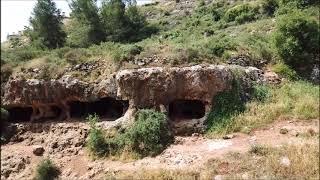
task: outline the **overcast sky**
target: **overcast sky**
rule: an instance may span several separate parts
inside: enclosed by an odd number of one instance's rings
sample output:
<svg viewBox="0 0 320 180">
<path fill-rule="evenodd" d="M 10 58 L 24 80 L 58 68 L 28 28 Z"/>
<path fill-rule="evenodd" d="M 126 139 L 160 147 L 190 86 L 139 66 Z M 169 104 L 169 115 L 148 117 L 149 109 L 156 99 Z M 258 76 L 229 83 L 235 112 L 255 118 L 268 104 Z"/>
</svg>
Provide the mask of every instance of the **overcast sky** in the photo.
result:
<svg viewBox="0 0 320 180">
<path fill-rule="evenodd" d="M 31 15 L 32 10 L 36 2 L 36 0 L 1 0 L 1 42 L 5 41 L 8 34 L 16 33 L 20 30 L 24 30 L 24 26 L 28 26 L 29 24 L 29 18 Z M 61 11 L 66 13 L 66 15 L 69 15 L 70 11 L 68 4 L 66 0 L 54 0 L 56 3 L 57 8 L 61 9 Z M 137 0 L 137 3 L 140 4 L 151 2 L 151 0 Z"/>
</svg>

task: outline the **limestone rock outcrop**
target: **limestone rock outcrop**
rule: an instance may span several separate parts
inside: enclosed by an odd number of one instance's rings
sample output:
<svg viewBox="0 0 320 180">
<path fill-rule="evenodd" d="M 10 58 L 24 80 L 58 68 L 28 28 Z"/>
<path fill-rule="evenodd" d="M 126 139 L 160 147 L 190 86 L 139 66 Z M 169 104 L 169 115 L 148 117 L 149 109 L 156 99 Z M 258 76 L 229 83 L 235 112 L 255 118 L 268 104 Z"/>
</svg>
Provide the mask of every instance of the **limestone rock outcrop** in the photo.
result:
<svg viewBox="0 0 320 180">
<path fill-rule="evenodd" d="M 105 97 L 117 100 L 124 100 L 129 101 L 129 108 L 133 109 L 148 108 L 154 108 L 163 111 L 169 111 L 169 105 L 172 101 L 179 100 L 194 100 L 201 101 L 205 108 L 207 114 L 214 105 L 213 98 L 220 92 L 225 91 L 231 88 L 233 79 L 236 78 L 234 72 L 240 72 L 241 82 L 244 82 L 246 87 L 250 87 L 254 81 L 261 82 L 262 73 L 259 69 L 252 67 L 229 66 L 217 65 L 196 65 L 187 67 L 156 67 L 136 69 L 122 70 L 97 83 L 88 83 L 67 75 L 57 79 L 53 79 L 48 81 L 36 79 L 12 78 L 6 84 L 2 99 L 2 105 L 8 108 L 17 107 L 31 107 L 32 111 L 31 120 L 51 117 L 54 112 L 52 105 L 60 109 L 60 119 L 70 118 L 70 109 L 69 104 L 71 101 L 88 102 L 93 102 Z"/>
</svg>

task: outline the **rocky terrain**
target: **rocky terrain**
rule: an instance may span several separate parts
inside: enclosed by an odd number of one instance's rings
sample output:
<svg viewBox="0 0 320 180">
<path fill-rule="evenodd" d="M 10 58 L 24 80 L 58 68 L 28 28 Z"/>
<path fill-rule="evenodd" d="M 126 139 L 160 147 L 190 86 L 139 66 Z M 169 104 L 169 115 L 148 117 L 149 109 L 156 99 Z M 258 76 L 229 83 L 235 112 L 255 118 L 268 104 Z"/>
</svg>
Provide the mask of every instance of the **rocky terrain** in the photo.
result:
<svg viewBox="0 0 320 180">
<path fill-rule="evenodd" d="M 262 129 L 258 129 L 254 131 L 249 135 L 241 133 L 230 134 L 222 139 L 209 139 L 199 134 L 194 134 L 188 137 L 183 137 L 177 136 L 174 143 L 158 156 L 154 157 L 147 157 L 140 160 L 122 161 L 116 161 L 105 159 L 96 159 L 90 158 L 84 145 L 88 132 L 88 124 L 76 122 L 52 123 L 24 123 L 14 124 L 18 133 L 13 137 L 11 142 L 1 147 L 1 179 L 32 179 L 35 172 L 35 167 L 40 161 L 42 157 L 49 157 L 58 165 L 61 170 L 61 174 L 60 179 L 102 179 L 108 175 L 116 175 L 125 172 L 138 172 L 142 169 L 148 170 L 161 169 L 173 170 L 180 169 L 186 170 L 191 169 L 201 171 L 209 159 L 220 158 L 232 152 L 245 153 L 255 144 L 263 144 L 272 147 L 278 147 L 287 144 L 297 145 L 300 144 L 317 144 L 317 139 L 319 120 L 315 120 L 307 122 L 294 120 L 286 121 L 282 120 Z M 212 178 L 223 176 L 225 172 L 221 170 L 219 174 Z"/>
</svg>

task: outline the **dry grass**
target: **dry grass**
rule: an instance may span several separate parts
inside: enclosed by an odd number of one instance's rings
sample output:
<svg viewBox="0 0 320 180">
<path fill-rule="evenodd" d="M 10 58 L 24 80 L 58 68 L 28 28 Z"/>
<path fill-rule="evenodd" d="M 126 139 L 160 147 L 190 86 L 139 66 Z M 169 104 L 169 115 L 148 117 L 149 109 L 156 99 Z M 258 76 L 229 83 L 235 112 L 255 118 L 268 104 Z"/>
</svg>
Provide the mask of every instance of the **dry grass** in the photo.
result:
<svg viewBox="0 0 320 180">
<path fill-rule="evenodd" d="M 210 159 L 205 166 L 201 169 L 168 170 L 164 169 L 143 169 L 136 171 L 129 171 L 106 174 L 107 179 L 157 179 L 184 180 L 193 179 L 191 180 L 200 179 L 213 179 L 215 176 L 220 175 L 225 179 L 302 179 L 319 179 L 319 145 L 311 144 L 304 144 L 302 145 L 284 145 L 279 148 L 274 148 L 263 146 L 256 151 L 250 150 L 250 152 L 243 154 L 234 152 L 228 154 L 222 159 Z M 291 165 L 285 165 L 281 163 L 281 159 L 288 158 Z M 263 153 L 259 152 L 263 149 Z"/>
</svg>

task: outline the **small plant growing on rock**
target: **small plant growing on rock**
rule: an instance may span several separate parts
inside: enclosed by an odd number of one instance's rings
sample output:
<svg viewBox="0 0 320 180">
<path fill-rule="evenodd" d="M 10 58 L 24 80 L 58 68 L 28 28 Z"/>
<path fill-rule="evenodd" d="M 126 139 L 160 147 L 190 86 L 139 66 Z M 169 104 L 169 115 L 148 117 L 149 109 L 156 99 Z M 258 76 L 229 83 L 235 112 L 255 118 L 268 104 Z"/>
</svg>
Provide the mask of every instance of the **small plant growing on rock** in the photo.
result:
<svg viewBox="0 0 320 180">
<path fill-rule="evenodd" d="M 59 176 L 60 172 L 60 171 L 57 166 L 56 167 L 50 159 L 45 159 L 40 162 L 41 163 L 37 166 L 36 173 L 37 173 L 34 179 L 37 180 L 51 180 L 55 179 Z"/>
</svg>

